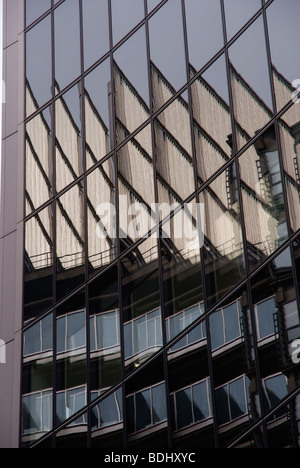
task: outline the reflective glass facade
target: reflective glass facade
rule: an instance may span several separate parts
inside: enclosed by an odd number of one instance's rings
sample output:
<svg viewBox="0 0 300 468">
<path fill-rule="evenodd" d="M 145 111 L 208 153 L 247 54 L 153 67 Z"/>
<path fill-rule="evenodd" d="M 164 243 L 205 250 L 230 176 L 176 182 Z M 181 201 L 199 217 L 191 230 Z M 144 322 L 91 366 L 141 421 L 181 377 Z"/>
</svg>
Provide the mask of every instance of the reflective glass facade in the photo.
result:
<svg viewBox="0 0 300 468">
<path fill-rule="evenodd" d="M 300 103 L 295 102 L 295 80 L 300 79 L 298 58 L 300 3 L 296 0 L 61 0 L 25 0 L 24 222 L 23 342 L 20 446 L 66 448 L 264 448 L 300 446 L 300 336 Z M 201 207 L 200 228 L 196 212 Z M 171 206 L 170 217 L 163 211 Z"/>
</svg>

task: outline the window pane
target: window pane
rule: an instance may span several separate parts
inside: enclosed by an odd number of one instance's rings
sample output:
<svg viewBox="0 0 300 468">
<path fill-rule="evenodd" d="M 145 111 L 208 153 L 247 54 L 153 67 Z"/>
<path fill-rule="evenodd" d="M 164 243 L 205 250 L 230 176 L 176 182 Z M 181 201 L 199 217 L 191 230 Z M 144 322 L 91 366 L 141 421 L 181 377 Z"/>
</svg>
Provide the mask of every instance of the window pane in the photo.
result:
<svg viewBox="0 0 300 468">
<path fill-rule="evenodd" d="M 80 43 L 79 20 L 79 4 L 78 0 L 65 0 L 54 12 L 55 47 L 55 76 L 57 84 L 57 92 L 61 90 L 70 83 L 78 76 L 80 75 Z"/>
<path fill-rule="evenodd" d="M 206 381 L 201 383 L 194 386 L 193 387 L 192 392 L 193 390 L 193 400 L 194 414 L 195 422 L 197 422 L 210 417 L 211 416 L 210 412 L 209 405 L 207 390 L 207 383 Z"/>
<path fill-rule="evenodd" d="M 224 328 L 222 310 L 219 310 L 210 315 L 210 326 L 211 336 L 212 346 L 212 350 L 214 350 L 224 345 Z"/>
<path fill-rule="evenodd" d="M 166 393 L 165 385 L 163 384 L 158 386 L 157 386 L 152 389 L 152 402 L 153 420 L 153 424 L 156 424 L 167 419 L 166 398 Z"/>
<path fill-rule="evenodd" d="M 105 349 L 110 347 L 117 346 L 119 343 L 118 334 L 119 336 L 118 330 L 119 326 L 118 319 L 115 312 L 105 314 L 99 315 L 97 318 L 97 331 L 98 343 L 99 349 Z"/>
<path fill-rule="evenodd" d="M 38 18 L 51 7 L 51 0 L 26 0 L 26 26 L 30 25 L 30 24 Z"/>
<path fill-rule="evenodd" d="M 24 337 L 24 356 L 41 352 L 41 334 L 40 330 L 41 324 L 39 321 L 38 323 L 26 331 L 25 330 Z"/>
<path fill-rule="evenodd" d="M 26 114 L 27 116 L 35 112 L 37 108 L 41 106 L 51 98 L 52 74 L 51 47 L 51 18 L 50 15 L 26 33 L 26 77 L 27 81 L 26 85 Z"/>
<path fill-rule="evenodd" d="M 177 424 L 177 428 L 179 429 L 187 426 L 193 423 L 192 404 L 191 388 L 181 391 L 176 394 L 176 404 Z"/>
<path fill-rule="evenodd" d="M 149 20 L 150 42 L 150 53 L 152 62 L 152 70 L 153 90 L 154 98 L 158 96 L 160 83 L 167 81 L 173 89 L 178 90 L 187 81 L 185 59 L 183 28 L 181 4 L 181 0 L 172 0 L 172 2 L 168 2 Z M 170 91 L 165 90 L 167 95 L 163 96 L 161 104 L 167 101 L 170 96 Z M 155 108 L 157 111 L 158 107 L 155 103 Z"/>
<path fill-rule="evenodd" d="M 38 432 L 42 430 L 41 423 L 42 418 L 41 399 L 41 393 L 36 394 L 23 397 L 23 434 L 29 434 Z"/>
<path fill-rule="evenodd" d="M 283 375 L 279 375 L 265 380 L 265 384 L 267 393 L 268 403 L 270 404 L 269 409 L 270 409 L 278 404 L 282 399 L 286 397 L 288 393 L 287 388 L 287 380 L 285 376 Z"/>
<path fill-rule="evenodd" d="M 239 317 L 237 307 L 237 303 L 235 303 L 223 309 L 224 310 L 225 330 L 225 342 L 229 342 L 241 336 L 240 329 Z"/>
<path fill-rule="evenodd" d="M 136 394 L 135 398 L 136 402 L 136 431 L 138 431 L 151 425 L 152 423 L 151 413 L 150 390 L 149 390 Z"/>
<path fill-rule="evenodd" d="M 245 397 L 244 380 L 243 378 L 230 383 L 229 387 L 230 393 L 230 403 L 231 419 L 233 420 L 244 414 L 246 414 L 247 410 L 246 406 Z"/>
<path fill-rule="evenodd" d="M 225 0 L 225 11 L 226 19 L 227 37 L 229 41 L 261 7 L 261 0 L 251 0 L 250 2 L 247 0 Z"/>
<path fill-rule="evenodd" d="M 229 421 L 230 419 L 228 401 L 228 389 L 227 385 L 217 390 L 216 391 L 215 396 L 216 394 L 217 414 L 217 418 L 219 426 L 220 425 L 225 423 Z"/>
<path fill-rule="evenodd" d="M 220 4 L 219 0 L 212 0 L 208 1 L 204 0 L 186 0 L 185 3 L 187 26 L 189 53 L 189 59 L 192 66 L 196 71 L 200 70 L 224 45 L 223 36 L 223 31 Z"/>
<path fill-rule="evenodd" d="M 239 38 L 230 48 L 229 52 L 235 116 L 237 123 L 237 130 L 238 150 L 259 130 L 272 118 L 273 112 L 273 108 L 270 85 L 270 80 L 263 23 L 262 17 L 259 17 Z"/>
<path fill-rule="evenodd" d="M 84 53 L 84 66 L 86 70 L 89 67 L 104 55 L 109 50 L 109 32 L 108 9 L 108 1 L 89 0 L 82 2 L 83 14 L 83 31 Z"/>
<path fill-rule="evenodd" d="M 57 327 L 57 333 L 56 331 L 57 337 L 57 351 L 58 353 L 63 352 L 66 350 L 66 318 L 64 317 L 60 317 L 62 318 L 58 318 L 56 323 Z"/>
<path fill-rule="evenodd" d="M 274 298 L 272 298 L 258 305 L 257 306 L 258 327 L 259 329 L 259 338 L 262 339 L 275 333 L 274 324 L 274 313 L 276 312 L 276 308 Z"/>
<path fill-rule="evenodd" d="M 101 426 L 103 427 L 111 425 L 119 422 L 120 421 L 120 417 L 117 404 L 116 401 L 116 394 L 114 393 L 108 397 L 102 402 L 99 405 L 101 420 Z"/>
<path fill-rule="evenodd" d="M 67 320 L 67 350 L 73 350 L 85 347 L 86 341 L 85 315 L 84 311 L 68 315 Z"/>
<path fill-rule="evenodd" d="M 42 350 L 45 351 L 52 350 L 53 348 L 53 314 L 49 314 L 46 318 L 43 319 L 41 324 L 42 326 Z"/>
<path fill-rule="evenodd" d="M 144 3 L 139 0 L 112 0 L 112 8 L 113 30 L 113 43 L 115 44 L 121 40 L 132 29 L 143 19 L 144 15 Z"/>
</svg>

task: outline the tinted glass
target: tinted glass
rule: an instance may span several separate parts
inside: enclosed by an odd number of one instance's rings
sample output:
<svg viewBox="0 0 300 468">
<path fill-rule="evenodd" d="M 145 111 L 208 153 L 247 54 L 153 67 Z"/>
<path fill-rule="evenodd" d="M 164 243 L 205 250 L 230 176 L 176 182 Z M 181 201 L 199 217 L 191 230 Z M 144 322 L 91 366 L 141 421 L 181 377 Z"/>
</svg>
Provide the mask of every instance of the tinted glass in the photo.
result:
<svg viewBox="0 0 300 468">
<path fill-rule="evenodd" d="M 26 0 L 26 26 L 30 25 L 30 24 L 45 12 L 51 7 L 51 0 Z"/>
<path fill-rule="evenodd" d="M 197 71 L 201 69 L 224 45 L 221 12 L 219 0 L 211 0 L 208 2 L 205 0 L 185 0 L 185 4 L 187 27 L 190 65 Z"/>
<path fill-rule="evenodd" d="M 84 68 L 86 69 L 103 56 L 109 49 L 109 33 L 108 10 L 108 2 L 106 1 L 91 0 L 82 2 L 83 14 L 83 32 L 84 54 Z"/>
<path fill-rule="evenodd" d="M 251 137 L 267 123 L 272 116 L 272 101 L 266 47 L 262 16 L 255 21 L 229 49 L 229 55 L 231 70 L 231 77 L 233 96 L 235 117 L 237 124 L 237 128 L 238 150 L 247 142 L 250 136 Z"/>
<path fill-rule="evenodd" d="M 287 102 L 291 100 L 294 89 L 299 84 L 299 68 L 294 60 L 290 60 L 290 57 L 297 53 L 297 46 L 300 40 L 300 32 L 297 23 L 297 18 L 300 13 L 300 4 L 295 0 L 288 0 L 286 1 L 281 0 L 273 2 L 267 10 L 268 29 L 270 38 L 271 56 L 273 67 L 273 77 L 275 88 L 277 107 L 278 112 Z M 298 82 L 292 86 L 293 81 L 298 79 Z"/>
<path fill-rule="evenodd" d="M 26 77 L 27 81 L 26 85 L 26 115 L 30 115 L 32 113 L 39 107 L 50 99 L 51 99 L 52 75 L 51 42 L 51 18 L 50 15 L 26 33 Z"/>
<path fill-rule="evenodd" d="M 253 0 L 249 2 L 248 0 L 225 0 L 224 5 L 225 3 L 226 26 L 227 30 L 227 37 L 229 41 L 246 23 L 262 6 L 260 0 Z"/>
<path fill-rule="evenodd" d="M 150 52 L 152 63 L 152 81 L 154 100 L 158 97 L 161 93 L 161 103 L 165 102 L 170 98 L 173 89 L 178 90 L 187 80 L 185 69 L 185 57 L 183 35 L 183 27 L 181 5 L 180 0 L 173 0 L 172 2 L 168 2 L 149 20 L 150 40 Z M 156 110 L 160 106 L 154 101 L 154 106 Z"/>
<path fill-rule="evenodd" d="M 138 0 L 112 0 L 112 8 L 113 30 L 113 41 L 115 45 L 120 40 L 143 19 L 144 15 L 144 3 Z"/>
<path fill-rule="evenodd" d="M 55 76 L 57 85 L 56 92 L 58 92 L 80 75 L 80 39 L 79 16 L 79 2 L 76 0 L 65 0 L 54 12 L 55 49 Z"/>
</svg>

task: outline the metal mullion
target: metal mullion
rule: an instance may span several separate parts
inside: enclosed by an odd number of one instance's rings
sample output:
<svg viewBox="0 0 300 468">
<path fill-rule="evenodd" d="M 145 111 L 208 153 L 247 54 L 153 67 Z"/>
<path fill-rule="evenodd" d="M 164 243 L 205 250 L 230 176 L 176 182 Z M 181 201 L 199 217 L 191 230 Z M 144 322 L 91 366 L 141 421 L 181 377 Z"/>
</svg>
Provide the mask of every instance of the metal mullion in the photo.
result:
<svg viewBox="0 0 300 468">
<path fill-rule="evenodd" d="M 166 402 L 167 418 L 168 448 L 172 448 L 173 444 L 170 401 L 170 393 L 168 361 L 168 349 L 167 345 L 168 341 L 166 329 L 165 311 L 163 270 L 162 253 L 162 245 L 160 233 L 160 229 L 158 227 L 157 232 L 158 261 L 159 277 L 160 299 L 160 316 L 162 331 L 163 345 L 164 349 L 163 354 L 163 362 L 165 382 L 165 390 Z M 152 162 L 155 203 L 159 204 L 159 198 L 157 181 L 158 177 L 157 166 L 157 157 L 155 135 L 154 104 L 152 83 L 150 39 L 149 19 L 152 17 L 148 15 L 148 9 L 147 0 L 144 0 L 145 22 L 146 43 L 147 57 L 148 79 L 150 110 L 150 118 L 152 145 Z"/>
<path fill-rule="evenodd" d="M 113 53 L 114 49 L 113 44 L 113 24 L 111 0 L 107 0 L 108 4 L 109 32 L 109 39 L 110 49 L 109 53 L 111 82 L 110 122 L 111 126 L 110 132 L 111 144 L 111 156 L 113 160 L 114 168 L 114 180 L 115 188 L 114 192 L 115 196 L 116 222 L 116 246 L 117 250 L 116 255 L 117 258 L 116 263 L 117 267 L 118 283 L 119 307 L 120 315 L 119 314 L 120 332 L 121 367 L 121 368 L 123 416 L 123 448 L 127 448 L 128 442 L 127 426 L 126 389 L 124 379 L 126 370 L 125 367 L 125 351 L 124 328 L 124 323 L 122 287 L 122 264 L 119 258 L 121 253 L 120 238 L 119 234 L 120 232 L 120 214 L 118 182 L 118 156 L 116 148 L 116 128 L 115 121 L 116 117 L 115 100 L 114 58 Z"/>
</svg>

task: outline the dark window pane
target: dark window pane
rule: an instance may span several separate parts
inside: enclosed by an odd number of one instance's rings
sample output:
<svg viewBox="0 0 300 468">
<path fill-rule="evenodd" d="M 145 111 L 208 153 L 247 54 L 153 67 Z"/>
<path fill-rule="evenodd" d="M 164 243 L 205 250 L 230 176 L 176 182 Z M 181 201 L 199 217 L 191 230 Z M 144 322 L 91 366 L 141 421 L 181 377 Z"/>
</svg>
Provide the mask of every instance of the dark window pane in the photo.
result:
<svg viewBox="0 0 300 468">
<path fill-rule="evenodd" d="M 166 398 L 166 393 L 165 384 L 154 387 L 152 390 L 152 402 L 153 420 L 153 424 L 156 424 L 167 419 Z"/>
<path fill-rule="evenodd" d="M 83 12 L 83 31 L 84 53 L 84 66 L 86 70 L 89 67 L 104 55 L 109 49 L 109 32 L 108 9 L 108 1 L 91 0 L 82 2 Z"/>
<path fill-rule="evenodd" d="M 210 315 L 210 328 L 211 334 L 212 348 L 213 350 L 218 348 L 224 345 L 224 330 L 223 317 L 222 310 L 219 310 Z"/>
<path fill-rule="evenodd" d="M 150 390 L 146 390 L 146 391 L 136 394 L 135 398 L 136 404 L 136 431 L 138 431 L 151 425 L 152 424 L 151 411 Z"/>
<path fill-rule="evenodd" d="M 27 116 L 36 111 L 36 109 L 46 102 L 51 99 L 52 73 L 51 46 L 51 21 L 50 16 L 48 16 L 31 30 L 26 33 L 26 77 L 27 81 L 26 108 L 26 114 Z"/>
<path fill-rule="evenodd" d="M 67 350 L 73 350 L 85 347 L 86 343 L 86 339 L 85 316 L 85 311 L 81 311 L 83 312 L 78 312 L 74 314 L 67 315 Z"/>
<path fill-rule="evenodd" d="M 218 424 L 220 425 L 225 423 L 229 421 L 230 419 L 229 411 L 228 398 L 228 387 L 226 386 L 216 390 L 215 396 L 216 395 L 217 412 L 217 416 Z"/>
<path fill-rule="evenodd" d="M 41 324 L 39 321 L 37 324 L 25 331 L 24 336 L 24 356 L 41 352 L 41 335 L 40 330 Z"/>
<path fill-rule="evenodd" d="M 225 308 L 224 309 L 225 333 L 225 342 L 229 342 L 239 337 L 240 335 L 240 330 L 239 317 L 237 309 L 237 304 L 235 303 Z"/>
<path fill-rule="evenodd" d="M 192 404 L 191 388 L 181 391 L 176 394 L 176 404 L 177 424 L 177 428 L 179 429 L 187 426 L 193 423 Z"/>
<path fill-rule="evenodd" d="M 230 395 L 230 402 L 231 420 L 233 420 L 244 414 L 246 414 L 247 410 L 246 406 L 245 397 L 244 379 L 243 378 L 230 383 L 229 387 Z"/>
<path fill-rule="evenodd" d="M 116 400 L 116 394 L 114 393 L 108 397 L 103 401 L 99 404 L 101 420 L 101 426 L 103 427 L 111 425 L 119 422 L 120 421 L 120 417 Z"/>
<path fill-rule="evenodd" d="M 262 303 L 257 305 L 258 328 L 259 330 L 259 338 L 262 339 L 275 333 L 274 324 L 274 313 L 276 312 L 276 308 L 274 298 L 270 299 Z"/>
<path fill-rule="evenodd" d="M 56 333 L 57 339 L 57 347 L 56 351 L 59 352 L 57 353 L 64 352 L 66 348 L 65 340 L 66 334 L 66 317 L 62 317 L 57 319 L 57 329 Z"/>
<path fill-rule="evenodd" d="M 193 400 L 194 414 L 195 422 L 197 422 L 210 417 L 211 416 L 211 412 L 209 408 L 209 401 L 207 391 L 207 383 L 206 381 L 196 385 L 192 387 L 193 395 Z"/>
</svg>

